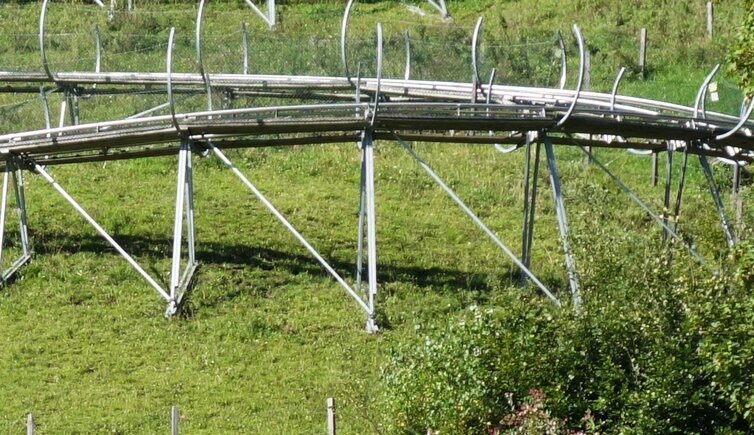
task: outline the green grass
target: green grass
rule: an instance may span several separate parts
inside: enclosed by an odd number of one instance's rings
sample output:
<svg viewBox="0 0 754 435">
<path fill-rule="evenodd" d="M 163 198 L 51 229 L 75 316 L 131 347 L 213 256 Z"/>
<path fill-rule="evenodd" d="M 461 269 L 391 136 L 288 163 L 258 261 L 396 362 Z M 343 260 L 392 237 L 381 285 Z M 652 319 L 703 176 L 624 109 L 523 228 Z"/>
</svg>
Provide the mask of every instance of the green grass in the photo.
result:
<svg viewBox="0 0 754 435">
<path fill-rule="evenodd" d="M 195 289 L 189 294 L 185 314 L 169 321 L 163 319 L 164 301 L 38 176 L 27 174 L 29 223 L 36 256 L 0 295 L 0 432 L 22 432 L 26 413 L 33 411 L 41 433 L 151 433 L 167 430 L 169 406 L 179 404 L 185 433 L 321 433 L 325 426 L 325 398 L 337 399 L 340 433 L 371 433 L 381 421 L 379 371 L 394 344 L 414 334 L 416 325 L 441 322 L 471 304 L 494 304 L 510 291 L 536 298 L 534 287 L 518 290 L 516 269 L 394 142 L 376 144 L 380 333 L 371 337 L 363 331 L 364 317 L 357 306 L 240 183 L 215 158 L 195 159 L 197 255 L 201 264 Z M 353 277 L 360 154 L 353 144 L 229 151 L 228 155 L 333 265 L 344 277 Z M 176 158 L 52 167 L 57 180 L 155 276 L 167 281 L 170 261 Z M 522 152 L 502 156 L 487 146 L 420 144 L 415 149 L 515 252 L 520 252 Z M 659 238 L 659 229 L 596 168 L 585 168 L 578 150 L 556 149 L 577 262 L 589 262 L 589 236 L 597 225 L 642 255 L 643 247 Z M 408 14 L 398 3 L 359 4 L 354 28 L 368 39 L 377 19 L 393 30 L 409 22 L 431 42 L 445 32 L 468 39 L 475 16 L 484 12 L 491 37 L 506 40 L 492 29 L 498 17 L 506 17 L 513 40 L 523 40 L 530 25 L 532 41 L 541 41 L 555 22 L 566 29 L 581 10 L 554 7 L 554 1 L 533 9 L 520 2 L 452 2 L 453 23 Z M 294 64 L 302 74 L 314 67 L 339 72 L 335 39 L 326 43 L 327 62 L 291 43 L 283 49 L 243 7 L 217 3 L 208 9 L 206 33 L 213 49 L 239 37 L 235 32 L 241 19 L 252 21 L 258 48 L 254 65 L 281 72 Z M 112 23 L 114 33 L 142 32 L 127 45 L 111 46 L 110 68 L 163 70 L 164 46 L 130 54 L 141 40 L 164 45 L 166 26 L 173 20 L 184 35 L 192 35 L 193 5 L 149 6 L 138 8 L 138 20 Z M 681 218 L 684 234 L 712 264 L 724 257 L 722 234 L 700 170 L 693 163 Z M 647 81 L 629 77 L 623 92 L 690 104 L 707 67 L 707 54 L 682 63 L 676 58 L 653 69 Z M 562 295 L 567 285 L 547 174 L 541 171 L 533 271 Z M 58 65 L 86 65 L 91 54 L 88 18 L 102 20 L 101 13 L 87 5 L 55 3 L 50 24 L 53 34 L 75 24 L 68 45 L 63 37 L 49 53 Z M 294 41 L 337 32 L 342 5 L 322 3 L 281 7 L 281 37 Z M 36 5 L 3 5 L 0 17 L 17 16 L 18 27 L 1 31 L 0 52 L 8 65 L 39 65 L 33 45 L 21 51 L 35 30 Z M 598 149 L 597 155 L 657 210 L 661 210 L 662 186 L 649 186 L 649 159 Z M 82 100 L 83 120 L 124 116 L 162 102 L 163 95 Z M 2 131 L 41 127 L 43 122 L 37 100 L 1 120 Z M 240 69 L 240 57 L 230 49 L 209 54 L 213 71 Z M 442 71 L 428 55 L 422 74 L 469 74 L 465 63 L 448 63 Z M 603 89 L 612 79 L 615 56 L 594 72 L 594 88 Z M 193 70 L 193 49 L 188 36 L 177 47 L 181 55 L 178 70 Z M 582 27 L 587 36 L 602 18 L 586 14 Z M 666 54 L 687 42 L 667 38 Z M 754 212 L 746 209 L 744 235 L 748 235 Z M 706 42 L 694 38 L 689 49 L 707 49 Z M 187 110 L 204 104 L 198 97 L 181 106 Z M 452 40 L 459 51 L 468 44 L 463 38 Z M 729 182 L 721 166 L 716 166 L 720 182 Z M 3 103 L 25 97 L 1 96 Z M 261 63 L 277 52 L 281 57 Z M 748 186 L 742 194 L 752 200 Z M 253 99 L 235 103 L 253 105 Z"/>
</svg>

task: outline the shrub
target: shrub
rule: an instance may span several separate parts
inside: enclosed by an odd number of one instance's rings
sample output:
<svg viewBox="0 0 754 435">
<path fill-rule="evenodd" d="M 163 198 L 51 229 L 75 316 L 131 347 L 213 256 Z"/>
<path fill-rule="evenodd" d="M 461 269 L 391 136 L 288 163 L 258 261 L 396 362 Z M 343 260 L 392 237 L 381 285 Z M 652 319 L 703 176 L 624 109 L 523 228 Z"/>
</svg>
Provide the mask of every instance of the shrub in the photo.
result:
<svg viewBox="0 0 754 435">
<path fill-rule="evenodd" d="M 391 362 L 384 370 L 389 417 L 395 432 L 419 433 L 430 429 L 445 433 L 481 433 L 486 430 L 520 433 L 561 433 L 592 430 L 609 433 L 745 433 L 754 418 L 754 297 L 750 293 L 754 245 L 744 243 L 731 254 L 730 266 L 714 276 L 701 267 L 690 267 L 679 252 L 673 252 L 674 262 L 661 247 L 646 248 L 655 253 L 638 259 L 626 272 L 639 275 L 629 279 L 618 270 L 612 278 L 597 274 L 605 283 L 601 287 L 590 281 L 589 267 L 583 272 L 585 302 L 579 311 L 572 308 L 555 309 L 543 301 L 522 299 L 518 290 L 511 290 L 500 307 L 473 307 L 449 323 L 417 328 L 417 338 L 396 348 Z M 609 242 L 590 246 L 596 258 L 610 258 L 609 252 L 617 247 Z M 599 269 L 599 259 L 591 265 Z"/>
</svg>

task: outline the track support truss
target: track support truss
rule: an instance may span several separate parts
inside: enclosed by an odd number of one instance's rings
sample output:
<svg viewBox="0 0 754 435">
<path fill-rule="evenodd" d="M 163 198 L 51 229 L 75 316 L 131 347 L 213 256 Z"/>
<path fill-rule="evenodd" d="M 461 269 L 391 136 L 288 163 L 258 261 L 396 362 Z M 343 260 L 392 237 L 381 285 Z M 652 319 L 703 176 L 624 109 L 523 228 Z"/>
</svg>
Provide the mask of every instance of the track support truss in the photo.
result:
<svg viewBox="0 0 754 435">
<path fill-rule="evenodd" d="M 7 159 L 3 175 L 3 179 L 2 190 L 0 198 L 0 269 L 2 272 L 0 284 L 4 285 L 18 270 L 31 259 L 31 248 L 29 242 L 24 190 L 23 175 L 20 164 L 15 158 Z M 6 233 L 9 189 L 12 185 L 15 202 L 15 208 L 18 220 L 19 227 L 18 231 L 20 250 L 20 254 L 9 266 L 5 266 Z"/>
</svg>

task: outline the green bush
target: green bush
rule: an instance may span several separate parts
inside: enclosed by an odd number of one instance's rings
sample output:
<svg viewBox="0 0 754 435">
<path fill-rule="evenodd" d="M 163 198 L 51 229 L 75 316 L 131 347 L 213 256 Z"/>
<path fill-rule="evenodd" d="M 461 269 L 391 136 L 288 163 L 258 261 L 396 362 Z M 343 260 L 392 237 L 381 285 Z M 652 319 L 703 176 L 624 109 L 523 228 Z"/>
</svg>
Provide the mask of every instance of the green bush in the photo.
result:
<svg viewBox="0 0 754 435">
<path fill-rule="evenodd" d="M 429 429 L 445 433 L 479 433 L 486 430 L 538 433 L 567 433 L 577 430 L 611 433 L 745 433 L 754 419 L 754 297 L 750 294 L 754 247 L 744 242 L 731 254 L 730 268 L 712 276 L 702 267 L 692 267 L 679 252 L 673 252 L 673 262 L 664 247 L 646 248 L 655 255 L 647 255 L 623 272 L 613 269 L 613 277 L 594 273 L 605 285 L 595 285 L 589 266 L 582 272 L 585 304 L 578 310 L 571 308 L 555 309 L 543 301 L 522 299 L 514 289 L 499 307 L 475 307 L 447 324 L 417 328 L 417 338 L 396 348 L 390 365 L 385 368 L 387 410 L 395 433 L 415 433 Z M 610 240 L 590 246 L 595 256 L 607 263 L 618 248 Z M 600 269 L 599 260 L 591 266 Z"/>
</svg>

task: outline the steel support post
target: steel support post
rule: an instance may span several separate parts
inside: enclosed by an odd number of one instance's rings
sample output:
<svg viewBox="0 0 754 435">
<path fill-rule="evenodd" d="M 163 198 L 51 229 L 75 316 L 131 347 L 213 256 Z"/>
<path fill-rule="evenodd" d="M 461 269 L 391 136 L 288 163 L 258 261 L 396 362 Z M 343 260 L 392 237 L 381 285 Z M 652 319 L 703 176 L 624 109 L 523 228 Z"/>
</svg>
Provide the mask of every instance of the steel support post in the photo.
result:
<svg viewBox="0 0 754 435">
<path fill-rule="evenodd" d="M 537 142 L 535 146 L 534 169 L 531 172 L 531 136 L 527 135 L 525 150 L 524 173 L 523 200 L 524 198 L 522 232 L 522 256 L 521 261 L 527 268 L 530 267 L 535 213 L 538 179 L 540 146 Z M 521 280 L 522 286 L 526 281 L 526 276 L 522 271 L 521 276 Z"/>
<path fill-rule="evenodd" d="M 520 259 L 516 257 L 513 253 L 484 223 L 463 201 L 434 171 L 427 163 L 423 161 L 407 143 L 400 138 L 397 134 L 393 133 L 395 138 L 401 145 L 427 173 L 448 195 L 462 210 L 511 260 L 556 306 L 561 306 L 560 302 L 548 288 L 533 274 L 529 268 L 524 265 Z"/>
<path fill-rule="evenodd" d="M 743 217 L 743 204 L 742 199 L 739 194 L 742 168 L 738 162 L 736 162 L 733 169 L 733 178 L 731 196 L 731 202 L 735 212 L 735 231 L 739 236 L 742 227 Z"/>
<path fill-rule="evenodd" d="M 206 144 L 212 151 L 241 181 L 252 193 L 281 223 L 342 287 L 357 303 L 362 310 L 370 317 L 374 316 L 367 302 L 362 299 L 330 265 L 311 245 L 301 234 L 250 181 L 228 158 L 225 154 L 210 141 Z"/>
<path fill-rule="evenodd" d="M 375 300 L 377 293 L 377 266 L 376 243 L 376 214 L 374 180 L 374 166 L 373 137 L 371 131 L 364 131 L 362 139 L 363 160 L 364 172 L 363 188 L 366 211 L 367 249 L 368 273 L 368 297 L 367 297 L 369 308 L 367 319 L 366 328 L 368 332 L 375 332 L 379 329 L 375 322 Z"/>
<path fill-rule="evenodd" d="M 183 297 L 191 284 L 194 273 L 198 265 L 195 256 L 195 239 L 194 222 L 192 169 L 190 144 L 187 139 L 182 139 L 178 159 L 178 164 L 175 207 L 172 264 L 170 276 L 170 296 L 166 310 L 166 316 L 169 317 L 175 314 L 182 301 Z M 186 227 L 187 257 L 187 264 L 181 272 L 181 264 L 183 240 L 184 218 Z"/>
<path fill-rule="evenodd" d="M 662 239 L 664 243 L 668 238 L 668 234 L 665 228 L 668 227 L 668 219 L 670 211 L 671 181 L 672 183 L 672 150 L 670 144 L 667 145 L 665 179 L 663 203 L 663 221 L 665 225 L 662 230 Z"/>
<path fill-rule="evenodd" d="M 658 180 L 658 156 L 656 152 L 653 152 L 651 156 L 651 171 L 650 180 L 653 187 L 657 186 Z"/>
<path fill-rule="evenodd" d="M 79 100 L 78 96 L 73 91 L 67 90 L 65 93 L 65 98 L 69 107 L 69 112 L 70 120 L 72 125 L 78 125 L 80 120 L 79 117 Z"/>
<path fill-rule="evenodd" d="M 2 190 L 0 196 L 0 270 L 2 270 L 1 280 L 0 284 L 4 285 L 15 273 L 18 269 L 30 260 L 31 256 L 31 250 L 29 244 L 25 204 L 25 199 L 23 193 L 23 181 L 21 173 L 16 164 L 15 159 L 12 158 L 6 161 L 5 169 L 3 175 L 3 181 Z M 19 235 L 21 250 L 19 257 L 13 261 L 9 267 L 4 267 L 4 257 L 6 218 L 8 200 L 8 190 L 11 182 L 13 186 L 15 201 L 15 206 L 19 223 Z"/>
<path fill-rule="evenodd" d="M 673 227 L 677 232 L 679 221 L 680 211 L 687 167 L 689 151 L 690 144 L 688 142 L 683 154 L 681 166 L 679 176 L 678 186 L 674 209 L 673 218 Z"/>
<path fill-rule="evenodd" d="M 357 289 L 362 290 L 362 285 L 363 259 L 364 233 L 365 216 L 366 210 L 365 206 L 366 200 L 366 151 L 362 143 L 358 143 L 361 150 L 360 181 L 359 200 L 358 219 L 357 242 L 357 255 L 355 279 Z"/>
<path fill-rule="evenodd" d="M 725 234 L 728 246 L 732 247 L 737 242 L 731 230 L 730 225 L 726 217 L 724 206 L 715 182 L 714 181 L 713 174 L 706 157 L 702 152 L 698 156 L 700 163 L 708 183 L 709 189 L 719 215 L 722 227 Z"/>
<path fill-rule="evenodd" d="M 165 300 L 170 300 L 170 295 L 130 256 L 109 234 L 106 230 L 102 227 L 79 205 L 77 201 L 64 190 L 53 178 L 44 167 L 33 161 L 29 161 L 30 166 L 48 182 L 76 211 L 126 260 Z"/>
<path fill-rule="evenodd" d="M 559 175 L 556 166 L 552 142 L 546 134 L 542 134 L 541 137 L 544 144 L 555 206 L 559 230 L 561 237 L 571 292 L 574 306 L 579 307 L 581 304 L 581 299 L 579 287 L 578 277 L 568 238 L 568 227 L 564 203 L 562 195 Z"/>
</svg>

